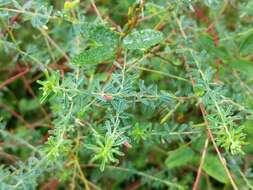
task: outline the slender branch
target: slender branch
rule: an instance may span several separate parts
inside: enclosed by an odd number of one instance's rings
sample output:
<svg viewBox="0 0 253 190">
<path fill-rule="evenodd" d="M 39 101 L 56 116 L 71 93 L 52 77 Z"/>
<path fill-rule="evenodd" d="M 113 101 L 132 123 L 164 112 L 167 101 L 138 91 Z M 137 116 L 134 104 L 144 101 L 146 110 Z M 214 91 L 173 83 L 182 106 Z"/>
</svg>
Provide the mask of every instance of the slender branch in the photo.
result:
<svg viewBox="0 0 253 190">
<path fill-rule="evenodd" d="M 115 166 L 106 166 L 107 169 L 117 170 L 119 171 L 135 174 L 146 178 L 154 181 L 157 181 L 164 184 L 165 185 L 169 187 L 173 187 L 179 189 L 184 189 L 183 186 L 179 185 L 176 183 L 166 180 L 164 180 L 154 176 L 152 176 L 143 172 L 138 171 L 133 169 L 126 168 Z M 83 167 L 100 167 L 100 165 L 94 164 L 91 164 L 87 165 L 83 165 Z"/>
<path fill-rule="evenodd" d="M 162 124 L 166 122 L 170 117 L 179 107 L 183 102 L 179 101 L 176 105 L 174 109 L 173 109 L 164 116 L 160 122 L 160 124 Z"/>
<path fill-rule="evenodd" d="M 201 112 L 206 124 L 207 128 L 207 133 L 209 138 L 210 138 L 213 145 L 223 166 L 227 174 L 234 189 L 234 190 L 238 190 L 237 186 L 226 164 L 225 158 L 223 157 L 222 156 L 218 148 L 212 133 L 211 129 L 209 128 L 209 124 L 207 120 L 206 121 L 206 117 L 208 114 L 206 110 L 204 105 L 200 99 L 199 101 L 199 105 Z M 179 28 L 181 33 L 185 40 L 189 39 L 187 37 L 187 36 L 182 27 L 181 22 L 177 17 L 178 16 L 174 15 Z M 190 75 L 192 85 L 193 87 L 195 86 L 195 82 L 191 76 Z M 189 67 L 186 63 L 186 69 L 189 70 Z M 192 49 L 191 52 L 191 54 L 194 59 L 195 61 L 195 59 L 192 53 Z M 203 77 L 203 73 L 200 71 L 201 76 Z M 197 62 L 196 64 L 198 64 Z"/>
<path fill-rule="evenodd" d="M 15 9 L 9 8 L 0 8 L 0 10 L 10 12 L 14 12 L 18 13 L 25 14 L 32 16 L 39 16 L 45 18 L 54 19 L 58 19 L 58 17 L 54 16 L 46 15 L 38 13 L 28 11 L 24 10 Z"/>
<path fill-rule="evenodd" d="M 10 114 L 11 112 L 11 116 L 12 115 L 16 118 L 28 128 L 32 128 L 32 125 L 27 122 L 20 114 L 6 105 L 2 104 L 0 104 L 0 108 L 2 108 L 9 112 Z"/>
<path fill-rule="evenodd" d="M 90 0 L 92 7 L 94 10 L 99 19 L 103 22 L 102 16 L 101 15 L 94 1 L 95 0 Z"/>
<path fill-rule="evenodd" d="M 195 179 L 194 185 L 193 186 L 193 190 L 197 190 L 199 181 L 201 176 L 201 172 L 204 164 L 204 162 L 206 155 L 207 150 L 209 141 L 208 137 L 205 142 L 204 147 L 203 149 L 201 158 L 200 163 L 198 170 L 197 175 Z"/>
<path fill-rule="evenodd" d="M 63 56 L 67 61 L 70 61 L 70 58 L 69 57 L 61 47 L 50 37 L 44 29 L 39 29 L 39 30 L 48 40 Z"/>
<path fill-rule="evenodd" d="M 1 84 L 0 85 L 0 89 L 1 89 L 10 84 L 19 78 L 27 74 L 30 70 L 30 68 L 26 68 L 25 70 L 10 78 L 5 81 Z"/>
</svg>

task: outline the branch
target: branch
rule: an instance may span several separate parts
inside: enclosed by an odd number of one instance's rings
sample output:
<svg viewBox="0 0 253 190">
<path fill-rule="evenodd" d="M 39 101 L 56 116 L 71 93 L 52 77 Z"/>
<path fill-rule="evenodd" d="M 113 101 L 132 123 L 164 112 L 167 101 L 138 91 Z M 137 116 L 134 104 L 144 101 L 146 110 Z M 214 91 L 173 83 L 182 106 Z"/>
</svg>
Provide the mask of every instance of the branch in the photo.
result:
<svg viewBox="0 0 253 190">
<path fill-rule="evenodd" d="M 204 162 L 206 155 L 207 150 L 209 141 L 208 138 L 207 138 L 205 142 L 204 148 L 203 149 L 201 158 L 200 163 L 197 174 L 193 187 L 193 190 L 197 190 L 199 181 L 201 176 L 201 171 L 203 167 L 204 163 Z"/>
<path fill-rule="evenodd" d="M 19 78 L 27 74 L 30 70 L 30 68 L 26 68 L 25 70 L 10 78 L 5 81 L 1 84 L 0 85 L 0 89 L 1 89 L 6 86 L 10 84 Z"/>
</svg>

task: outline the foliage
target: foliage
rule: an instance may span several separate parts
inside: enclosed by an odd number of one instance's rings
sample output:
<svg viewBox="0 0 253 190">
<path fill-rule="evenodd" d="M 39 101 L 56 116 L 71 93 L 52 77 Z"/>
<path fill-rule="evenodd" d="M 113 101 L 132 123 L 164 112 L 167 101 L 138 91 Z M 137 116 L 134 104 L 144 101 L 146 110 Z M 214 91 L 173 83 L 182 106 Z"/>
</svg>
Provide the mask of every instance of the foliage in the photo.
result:
<svg viewBox="0 0 253 190">
<path fill-rule="evenodd" d="M 253 107 L 252 100 L 253 44 L 252 15 L 253 5 L 251 0 L 228 1 L 208 0 L 134 0 L 118 1 L 110 0 L 36 1 L 14 0 L 0 0 L 0 63 L 0 147 L 0 190 L 63 189 L 215 189 L 253 189 L 251 154 L 253 150 L 251 143 L 253 121 L 252 114 Z"/>
</svg>

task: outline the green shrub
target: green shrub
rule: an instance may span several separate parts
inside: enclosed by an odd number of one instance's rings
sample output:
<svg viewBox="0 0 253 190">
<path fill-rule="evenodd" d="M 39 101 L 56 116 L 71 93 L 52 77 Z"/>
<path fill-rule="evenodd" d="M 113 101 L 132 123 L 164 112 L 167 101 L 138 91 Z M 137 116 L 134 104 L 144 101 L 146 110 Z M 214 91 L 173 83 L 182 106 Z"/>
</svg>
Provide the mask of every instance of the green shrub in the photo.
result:
<svg viewBox="0 0 253 190">
<path fill-rule="evenodd" d="M 251 159 L 252 109 L 253 38 L 252 21 L 253 2 L 249 0 L 228 1 L 208 0 L 134 0 L 116 1 L 112 0 L 82 1 L 46 1 L 0 0 L 1 37 L 0 42 L 0 113 L 1 121 L 0 128 L 1 148 L 0 190 L 63 189 L 196 189 L 253 189 L 251 168 L 253 163 Z"/>
</svg>

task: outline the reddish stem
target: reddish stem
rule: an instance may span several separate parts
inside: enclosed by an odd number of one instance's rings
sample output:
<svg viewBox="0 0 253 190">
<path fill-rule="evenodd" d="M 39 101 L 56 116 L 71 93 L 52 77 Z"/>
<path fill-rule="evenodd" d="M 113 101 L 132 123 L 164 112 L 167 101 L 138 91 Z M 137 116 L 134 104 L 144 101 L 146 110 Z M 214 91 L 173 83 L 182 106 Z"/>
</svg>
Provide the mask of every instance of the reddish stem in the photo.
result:
<svg viewBox="0 0 253 190">
<path fill-rule="evenodd" d="M 6 105 L 2 104 L 0 104 L 0 108 L 2 108 L 9 112 L 13 116 L 22 122 L 26 127 L 31 128 L 33 127 L 20 115 L 20 114 Z"/>
<path fill-rule="evenodd" d="M 1 89 L 6 86 L 10 84 L 19 78 L 23 76 L 29 72 L 30 70 L 30 68 L 26 68 L 25 70 L 10 78 L 5 81 L 1 84 L 0 85 L 0 89 Z"/>
</svg>

